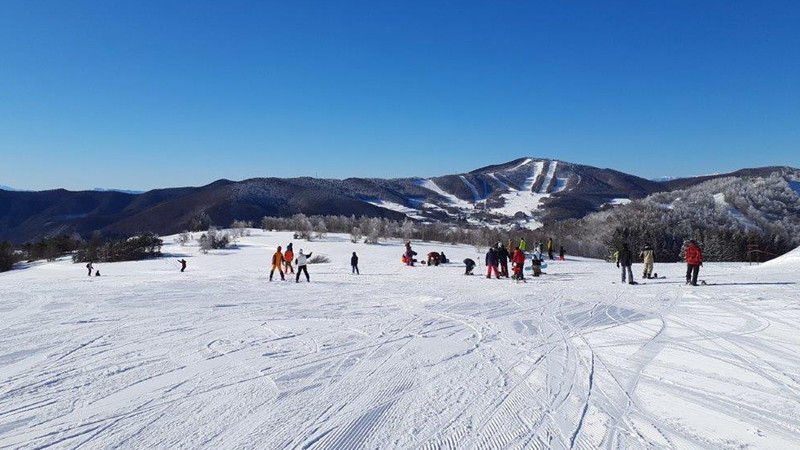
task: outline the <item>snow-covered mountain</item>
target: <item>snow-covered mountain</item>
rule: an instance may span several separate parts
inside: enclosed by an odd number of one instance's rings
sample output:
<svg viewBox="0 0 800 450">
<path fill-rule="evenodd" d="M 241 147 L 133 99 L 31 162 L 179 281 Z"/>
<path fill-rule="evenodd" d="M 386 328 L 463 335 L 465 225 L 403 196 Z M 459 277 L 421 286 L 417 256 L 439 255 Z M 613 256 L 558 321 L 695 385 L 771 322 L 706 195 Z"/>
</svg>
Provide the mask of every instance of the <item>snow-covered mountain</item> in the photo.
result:
<svg viewBox="0 0 800 450">
<path fill-rule="evenodd" d="M 388 179 L 366 178 L 331 179 L 299 178 L 255 178 L 241 181 L 219 180 L 206 186 L 152 190 L 141 194 L 115 191 L 66 191 L 16 192 L 0 191 L 0 240 L 23 242 L 50 235 L 75 232 L 87 236 L 97 229 L 107 235 L 124 235 L 144 231 L 168 234 L 185 230 L 199 216 L 208 217 L 212 223 L 226 227 L 235 219 L 257 221 L 264 216 L 286 216 L 294 214 L 384 217 L 400 220 L 409 218 L 420 221 L 481 224 L 492 226 L 520 226 L 533 229 L 541 225 L 568 218 L 578 218 L 660 192 L 683 189 L 714 177 L 674 180 L 660 183 L 617 171 L 555 160 L 529 157 L 478 169 L 470 172 L 429 178 L 404 178 Z M 741 176 L 766 176 L 776 170 L 799 171 L 789 168 L 763 168 L 741 170 Z"/>
</svg>

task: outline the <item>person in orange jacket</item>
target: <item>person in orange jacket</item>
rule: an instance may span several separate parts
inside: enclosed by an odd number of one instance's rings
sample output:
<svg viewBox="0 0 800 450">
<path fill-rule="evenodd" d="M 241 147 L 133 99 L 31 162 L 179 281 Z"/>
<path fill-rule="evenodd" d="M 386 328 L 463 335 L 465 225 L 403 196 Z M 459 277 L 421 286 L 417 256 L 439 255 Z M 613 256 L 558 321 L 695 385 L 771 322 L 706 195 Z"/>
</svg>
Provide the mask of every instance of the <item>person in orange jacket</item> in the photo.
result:
<svg viewBox="0 0 800 450">
<path fill-rule="evenodd" d="M 282 247 L 278 246 L 276 251 L 273 255 L 272 260 L 272 264 L 270 272 L 269 281 L 272 281 L 273 275 L 275 270 L 277 269 L 280 275 L 282 281 L 285 281 L 284 273 L 282 269 L 283 261 Z"/>
<path fill-rule="evenodd" d="M 291 273 L 294 274 L 294 270 L 292 264 L 293 264 L 294 256 L 293 250 L 292 243 L 289 243 L 285 252 L 283 256 L 284 268 L 284 272 L 287 274 Z"/>
<path fill-rule="evenodd" d="M 685 250 L 685 259 L 687 264 L 686 279 L 686 284 L 690 284 L 697 287 L 697 280 L 700 266 L 702 266 L 703 260 L 702 252 L 694 239 L 690 241 Z"/>
</svg>

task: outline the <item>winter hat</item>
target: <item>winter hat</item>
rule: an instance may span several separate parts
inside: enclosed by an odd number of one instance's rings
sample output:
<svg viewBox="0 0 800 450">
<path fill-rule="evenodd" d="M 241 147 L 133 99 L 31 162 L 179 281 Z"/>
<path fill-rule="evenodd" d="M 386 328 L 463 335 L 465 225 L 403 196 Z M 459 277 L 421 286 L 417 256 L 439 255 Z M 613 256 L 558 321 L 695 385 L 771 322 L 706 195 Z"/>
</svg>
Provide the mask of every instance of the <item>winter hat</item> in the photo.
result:
<svg viewBox="0 0 800 450">
<path fill-rule="evenodd" d="M 281 251 L 282 247 L 280 246 L 278 246 L 277 249 L 279 251 Z"/>
</svg>

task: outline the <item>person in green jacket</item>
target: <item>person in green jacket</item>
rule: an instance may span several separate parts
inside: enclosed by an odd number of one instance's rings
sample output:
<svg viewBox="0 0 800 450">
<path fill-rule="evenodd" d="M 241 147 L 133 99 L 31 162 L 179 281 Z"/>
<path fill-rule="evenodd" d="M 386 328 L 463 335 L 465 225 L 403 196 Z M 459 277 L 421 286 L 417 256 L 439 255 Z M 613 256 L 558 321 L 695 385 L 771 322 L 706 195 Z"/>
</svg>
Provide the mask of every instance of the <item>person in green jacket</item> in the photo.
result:
<svg viewBox="0 0 800 450">
<path fill-rule="evenodd" d="M 525 238 L 520 238 L 519 249 L 524 252 L 526 251 L 526 241 L 523 239 Z"/>
</svg>

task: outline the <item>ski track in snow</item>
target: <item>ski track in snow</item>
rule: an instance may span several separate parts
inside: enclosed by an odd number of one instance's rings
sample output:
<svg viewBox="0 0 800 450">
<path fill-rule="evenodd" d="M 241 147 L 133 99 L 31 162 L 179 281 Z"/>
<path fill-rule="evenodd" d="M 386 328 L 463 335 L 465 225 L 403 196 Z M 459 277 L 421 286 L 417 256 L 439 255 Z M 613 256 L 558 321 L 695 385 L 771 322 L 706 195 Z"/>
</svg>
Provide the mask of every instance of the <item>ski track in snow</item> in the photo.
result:
<svg viewBox="0 0 800 450">
<path fill-rule="evenodd" d="M 331 234 L 322 241 L 293 243 L 330 256 L 332 263 L 310 266 L 312 283 L 268 282 L 266 262 L 276 246 L 290 242 L 290 234 L 255 231 L 235 249 L 201 255 L 195 246 L 165 245 L 164 252 L 187 257 L 188 272 L 181 274 L 173 258 L 98 265 L 104 276 L 88 278 L 82 265 L 58 261 L 0 275 L 0 449 L 85 448 L 273 448 L 328 449 L 352 448 L 493 449 L 517 448 L 628 449 L 791 448 L 800 442 L 800 338 L 796 332 L 800 314 L 797 255 L 759 267 L 706 263 L 700 273 L 709 286 L 684 287 L 682 264 L 657 264 L 656 272 L 667 277 L 637 286 L 618 284 L 619 271 L 609 263 L 577 258 L 550 264 L 545 276 L 523 283 L 464 276 L 462 264 L 407 268 L 398 262 L 403 243 L 393 241 L 376 246 L 349 243 L 349 236 Z M 453 261 L 476 257 L 474 247 L 414 243 L 417 253 L 444 250 Z M 362 276 L 349 275 L 350 252 L 358 251 Z"/>
</svg>

